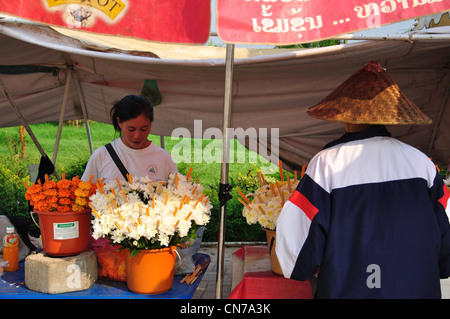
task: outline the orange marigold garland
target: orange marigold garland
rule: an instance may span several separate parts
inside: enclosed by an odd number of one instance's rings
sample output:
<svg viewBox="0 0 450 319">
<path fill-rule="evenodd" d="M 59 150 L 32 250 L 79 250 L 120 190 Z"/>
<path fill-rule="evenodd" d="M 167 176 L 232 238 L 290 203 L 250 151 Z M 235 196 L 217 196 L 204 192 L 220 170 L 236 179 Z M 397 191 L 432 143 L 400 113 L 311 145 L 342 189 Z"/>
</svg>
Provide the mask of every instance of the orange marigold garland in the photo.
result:
<svg viewBox="0 0 450 319">
<path fill-rule="evenodd" d="M 87 182 L 80 180 L 78 176 L 73 178 L 70 180 L 65 179 L 65 174 L 63 174 L 62 180 L 56 181 L 49 180 L 48 176 L 46 174 L 43 186 L 39 180 L 37 184 L 29 186 L 25 184 L 27 190 L 25 197 L 36 210 L 46 212 L 51 212 L 55 211 L 60 212 L 64 212 L 73 211 L 80 212 L 89 207 L 89 198 L 96 190 L 95 184 L 92 184 L 92 178 Z"/>
</svg>

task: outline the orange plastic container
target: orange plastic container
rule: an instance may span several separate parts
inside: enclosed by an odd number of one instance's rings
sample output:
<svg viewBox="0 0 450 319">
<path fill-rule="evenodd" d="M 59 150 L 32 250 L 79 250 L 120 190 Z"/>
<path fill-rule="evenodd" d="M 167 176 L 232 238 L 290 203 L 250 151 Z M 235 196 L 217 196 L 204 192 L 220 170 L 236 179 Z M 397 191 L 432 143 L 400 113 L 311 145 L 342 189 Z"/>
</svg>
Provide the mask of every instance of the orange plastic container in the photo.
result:
<svg viewBox="0 0 450 319">
<path fill-rule="evenodd" d="M 35 211 L 39 217 L 39 225 L 41 233 L 43 248 L 44 252 L 51 256 L 57 256 L 59 257 L 76 255 L 86 250 L 89 242 L 90 227 L 91 221 L 91 209 L 88 209 L 81 212 L 45 212 Z"/>
<path fill-rule="evenodd" d="M 126 257 L 127 281 L 127 286 L 132 292 L 140 294 L 158 294 L 163 293 L 171 289 L 173 285 L 176 256 L 176 247 L 171 247 L 167 248 L 150 250 L 143 250 L 135 257 L 130 256 L 129 252 L 127 250 Z"/>
</svg>

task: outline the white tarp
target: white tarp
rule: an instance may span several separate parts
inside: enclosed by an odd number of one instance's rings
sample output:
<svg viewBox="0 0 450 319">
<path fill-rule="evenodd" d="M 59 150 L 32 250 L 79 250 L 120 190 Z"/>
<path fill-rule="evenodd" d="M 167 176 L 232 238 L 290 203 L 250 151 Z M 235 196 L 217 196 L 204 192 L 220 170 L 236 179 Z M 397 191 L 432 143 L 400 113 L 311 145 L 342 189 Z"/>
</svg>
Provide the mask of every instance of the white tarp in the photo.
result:
<svg viewBox="0 0 450 319">
<path fill-rule="evenodd" d="M 280 158 L 289 166 L 296 169 L 305 163 L 329 141 L 344 133 L 341 124 L 312 119 L 305 112 L 308 107 L 318 102 L 352 74 L 371 60 L 377 60 L 400 87 L 433 121 L 433 125 L 389 127 L 394 136 L 420 149 L 441 165 L 448 165 L 450 158 L 450 72 L 450 40 L 446 39 L 402 41 L 366 41 L 324 48 L 293 51 L 272 51 L 236 49 L 235 57 L 231 127 L 244 129 L 279 128 L 280 142 Z M 65 35 L 49 27 L 0 18 L 0 66 L 32 65 L 58 67 L 59 71 L 55 77 L 52 73 L 0 74 L 0 77 L 29 124 L 59 120 L 67 74 L 67 66 L 72 65 L 81 88 L 89 119 L 109 123 L 109 111 L 112 103 L 128 94 L 139 94 L 145 79 L 157 80 L 163 101 L 155 109 L 155 121 L 152 127 L 152 134 L 170 136 L 175 128 L 186 127 L 194 138 L 194 120 L 202 120 L 202 129 L 222 127 L 225 71 L 225 48 L 157 44 L 133 40 L 122 47 L 114 44 L 115 37 L 94 37 L 75 31 L 67 31 Z M 0 96 L 0 127 L 16 126 L 21 124 L 7 100 Z M 64 120 L 83 118 L 79 100 L 75 89 L 70 91 Z M 450 28 L 437 28 L 427 31 L 450 35 Z M 134 52 L 124 51 L 130 47 Z M 99 43 L 94 46 L 90 41 Z"/>
</svg>

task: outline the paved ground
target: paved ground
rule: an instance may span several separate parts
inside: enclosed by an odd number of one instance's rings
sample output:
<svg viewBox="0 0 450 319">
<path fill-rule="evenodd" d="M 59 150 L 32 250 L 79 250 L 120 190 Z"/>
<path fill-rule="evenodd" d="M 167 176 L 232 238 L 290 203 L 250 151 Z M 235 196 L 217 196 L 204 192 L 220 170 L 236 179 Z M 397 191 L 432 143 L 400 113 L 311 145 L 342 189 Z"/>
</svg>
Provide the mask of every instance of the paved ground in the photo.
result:
<svg viewBox="0 0 450 319">
<path fill-rule="evenodd" d="M 207 246 L 202 246 L 199 251 L 199 252 L 207 254 L 211 256 L 211 261 L 206 272 L 203 277 L 192 299 L 216 299 L 216 283 L 217 261 L 217 245 L 209 245 Z M 240 246 L 225 246 L 224 263 L 224 268 L 223 293 L 223 299 L 227 299 L 229 294 L 231 290 L 232 272 L 232 254 L 240 248 Z"/>
<path fill-rule="evenodd" d="M 192 299 L 216 299 L 216 282 L 217 260 L 217 245 L 208 245 L 201 247 L 199 252 L 207 254 L 211 256 L 211 262 L 196 291 Z M 242 246 L 227 246 L 225 247 L 224 266 L 223 298 L 223 299 L 227 299 L 231 290 L 232 274 L 232 254 Z M 441 280 L 442 299 L 450 299 L 450 279 Z"/>
</svg>

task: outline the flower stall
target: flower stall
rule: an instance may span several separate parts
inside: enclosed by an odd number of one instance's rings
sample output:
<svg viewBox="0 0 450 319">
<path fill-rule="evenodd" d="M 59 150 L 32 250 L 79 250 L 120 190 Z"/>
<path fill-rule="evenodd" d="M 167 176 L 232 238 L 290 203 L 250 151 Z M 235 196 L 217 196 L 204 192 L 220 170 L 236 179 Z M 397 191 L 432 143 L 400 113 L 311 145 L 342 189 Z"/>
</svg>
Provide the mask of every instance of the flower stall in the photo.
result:
<svg viewBox="0 0 450 319">
<path fill-rule="evenodd" d="M 210 261 L 210 256 L 198 253 L 183 258 L 192 258 L 193 272 L 175 274 L 175 264 L 177 259 L 181 259 L 179 249 L 188 248 L 195 240 L 197 229 L 209 223 L 212 206 L 208 197 L 203 192 L 203 187 L 198 180 L 194 181 L 191 175 L 192 168 L 186 176 L 177 173 L 169 174 L 167 181 L 153 182 L 146 177 L 128 176 L 127 180 L 116 180 L 105 183 L 100 179 L 96 181 L 83 181 L 76 177 L 70 180 L 63 177 L 58 181 L 52 181 L 47 175 L 44 183 L 37 183 L 27 187 L 26 198 L 34 208 L 33 214 L 37 214 L 39 219 L 35 223 L 40 227 L 43 247 L 43 251 L 30 255 L 20 264 L 19 271 L 3 274 L 0 286 L 0 295 L 15 298 L 50 298 L 57 293 L 59 298 L 76 298 L 80 296 L 96 298 L 154 298 L 188 298 L 192 297 Z M 108 251 L 125 257 L 126 282 L 97 276 L 97 264 L 100 260 L 94 247 L 96 240 L 106 242 L 108 247 L 116 247 Z M 47 278 L 56 285 L 66 285 L 71 289 L 61 291 L 59 286 L 41 289 L 42 283 L 38 281 Z M 77 284 L 76 275 L 90 278 L 91 282 L 72 289 Z M 95 276 L 84 271 L 95 269 Z M 94 267 L 89 267 L 94 255 Z M 27 282 L 30 272 L 33 282 Z M 79 264 L 84 266 L 77 268 Z"/>
</svg>

